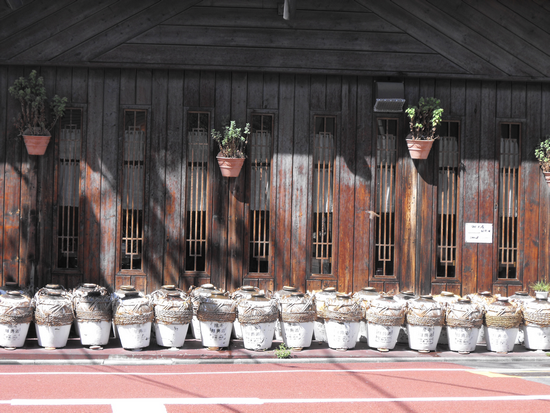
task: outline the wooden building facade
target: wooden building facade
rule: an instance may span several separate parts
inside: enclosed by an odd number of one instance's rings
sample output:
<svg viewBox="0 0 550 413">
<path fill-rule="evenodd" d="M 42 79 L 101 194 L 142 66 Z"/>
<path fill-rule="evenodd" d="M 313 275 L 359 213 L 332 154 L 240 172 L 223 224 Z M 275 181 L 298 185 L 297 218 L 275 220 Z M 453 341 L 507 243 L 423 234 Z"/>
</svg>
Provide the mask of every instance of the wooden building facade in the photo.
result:
<svg viewBox="0 0 550 413">
<path fill-rule="evenodd" d="M 128 283 L 150 292 L 167 283 L 185 287 L 209 282 L 230 291 L 245 283 L 276 291 L 288 283 L 310 290 L 332 285 L 343 291 L 355 291 L 369 284 L 385 291 L 411 289 L 420 293 L 452 291 L 461 295 L 485 289 L 508 296 L 550 275 L 550 193 L 533 153 L 541 137 L 550 133 L 550 97 L 549 6 L 539 2 L 413 1 L 299 1 L 290 21 L 283 20 L 283 5 L 275 0 L 132 1 L 54 2 L 35 0 L 0 7 L 0 279 L 36 288 L 52 281 L 71 288 L 82 282 L 95 282 L 113 288 Z M 6 91 L 15 79 L 34 69 L 44 77 L 49 93 L 68 97 L 69 104 L 43 157 L 30 156 L 12 124 L 19 105 Z M 445 118 L 428 160 L 412 161 L 406 146 L 408 123 L 404 112 L 374 112 L 376 83 L 404 82 L 405 107 L 428 95 L 441 99 Z M 221 178 L 211 133 L 229 119 L 251 124 L 247 161 L 238 178 Z M 488 231 L 482 243 L 472 235 L 481 224 Z M 24 30 L 39 23 L 42 29 L 29 33 Z"/>
</svg>

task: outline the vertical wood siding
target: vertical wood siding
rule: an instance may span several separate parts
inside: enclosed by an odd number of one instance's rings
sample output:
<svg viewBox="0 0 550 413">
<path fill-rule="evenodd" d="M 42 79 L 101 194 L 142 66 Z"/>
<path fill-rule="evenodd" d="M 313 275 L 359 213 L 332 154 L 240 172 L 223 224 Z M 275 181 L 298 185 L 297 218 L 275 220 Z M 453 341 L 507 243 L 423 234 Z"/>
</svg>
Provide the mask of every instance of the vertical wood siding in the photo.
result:
<svg viewBox="0 0 550 413">
<path fill-rule="evenodd" d="M 81 188 L 80 254 L 78 271 L 66 272 L 56 269 L 54 231 L 58 208 L 55 192 L 55 145 L 51 142 L 44 157 L 29 156 L 11 121 L 19 107 L 6 90 L 18 76 L 29 73 L 30 68 L 0 66 L 0 282 L 16 281 L 25 286 L 38 287 L 48 282 L 59 282 L 70 288 L 85 280 L 113 287 L 130 282 L 150 292 L 163 284 L 177 284 L 185 288 L 209 281 L 229 291 L 246 282 L 272 291 L 290 283 L 307 290 L 335 286 L 342 291 L 355 291 L 369 284 L 385 291 L 411 289 L 424 293 L 448 290 L 461 294 L 487 289 L 509 295 L 550 273 L 550 190 L 544 182 L 532 150 L 540 137 L 550 133 L 550 86 L 546 84 L 456 80 L 408 79 L 405 85 L 407 102 L 416 102 L 421 95 L 441 98 L 446 119 L 460 122 L 460 150 L 456 278 L 448 279 L 436 278 L 436 240 L 438 167 L 437 142 L 427 161 L 411 161 L 404 140 L 408 127 L 404 114 L 398 114 L 399 130 L 396 187 L 396 222 L 395 275 L 378 279 L 374 273 L 375 220 L 369 218 L 375 198 L 377 116 L 388 116 L 373 113 L 372 77 L 166 70 L 126 69 L 40 68 L 50 92 L 65 95 L 73 106 L 84 110 Z M 235 179 L 222 178 L 214 156 L 218 149 L 212 144 L 208 174 L 210 185 L 207 232 L 209 253 L 205 273 L 185 273 L 185 260 L 187 144 L 187 110 L 209 111 L 212 127 L 219 129 L 226 118 L 236 119 L 240 125 L 251 121 L 251 113 L 273 114 L 274 124 L 270 218 L 272 259 L 268 275 L 245 274 L 249 265 L 242 260 L 248 255 L 247 168 Z M 125 108 L 148 110 L 147 136 L 144 271 L 140 273 L 120 272 L 121 154 L 122 113 Z M 466 244 L 462 236 L 465 222 L 493 222 L 497 232 L 500 129 L 501 121 L 520 123 L 522 128 L 518 232 L 519 246 L 517 280 L 498 280 L 498 246 L 495 232 L 493 244 Z M 330 116 L 336 119 L 335 171 L 332 274 L 311 276 L 313 116 Z"/>
</svg>

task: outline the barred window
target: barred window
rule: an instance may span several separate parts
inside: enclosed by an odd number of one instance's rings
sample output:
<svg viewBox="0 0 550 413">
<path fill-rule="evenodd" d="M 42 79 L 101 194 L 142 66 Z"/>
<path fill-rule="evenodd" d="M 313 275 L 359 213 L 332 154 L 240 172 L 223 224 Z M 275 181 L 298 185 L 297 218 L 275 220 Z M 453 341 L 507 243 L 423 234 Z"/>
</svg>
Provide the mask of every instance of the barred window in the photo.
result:
<svg viewBox="0 0 550 413">
<path fill-rule="evenodd" d="M 186 212 L 186 253 L 185 270 L 192 272 L 206 272 L 207 256 L 207 228 L 208 210 L 207 206 L 208 192 L 208 179 L 209 155 L 210 151 L 209 142 L 210 113 L 206 112 L 188 112 L 187 147 L 188 160 L 187 165 L 186 197 L 187 201 Z"/>
<path fill-rule="evenodd" d="M 312 223 L 312 273 L 325 275 L 332 274 L 333 232 L 333 224 L 332 220 L 333 214 L 334 172 L 336 119 L 330 116 L 315 116 L 314 120 L 313 165 L 313 185 L 312 204 L 313 208 Z"/>
<path fill-rule="evenodd" d="M 76 108 L 68 108 L 60 121 L 57 184 L 57 201 L 58 205 L 57 226 L 57 269 L 78 269 L 79 224 L 80 182 L 80 167 L 82 140 L 82 109 Z"/>
<path fill-rule="evenodd" d="M 377 141 L 377 162 L 376 166 L 377 170 L 376 183 L 376 202 L 375 211 L 377 215 L 375 229 L 375 276 L 394 276 L 395 253 L 395 186 L 397 151 L 397 143 L 396 139 L 398 131 L 398 120 L 391 118 L 379 118 L 377 121 L 378 132 Z"/>
<path fill-rule="evenodd" d="M 121 269 L 132 270 L 143 270 L 144 217 L 144 199 L 145 173 L 144 169 L 147 123 L 147 110 L 124 110 L 124 117 L 123 155 L 122 214 L 122 240 Z"/>
<path fill-rule="evenodd" d="M 498 279 L 517 279 L 518 226 L 518 209 L 519 199 L 518 195 L 520 166 L 521 124 L 517 123 L 501 123 L 499 182 L 499 221 L 498 225 L 499 265 Z"/>
</svg>

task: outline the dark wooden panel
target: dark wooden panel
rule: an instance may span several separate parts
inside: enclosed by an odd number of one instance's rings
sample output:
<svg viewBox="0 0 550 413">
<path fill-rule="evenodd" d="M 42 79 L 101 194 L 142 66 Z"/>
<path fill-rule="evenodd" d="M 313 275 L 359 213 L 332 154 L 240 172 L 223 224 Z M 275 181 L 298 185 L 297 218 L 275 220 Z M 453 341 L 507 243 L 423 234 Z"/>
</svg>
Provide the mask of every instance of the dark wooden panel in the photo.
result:
<svg viewBox="0 0 550 413">
<path fill-rule="evenodd" d="M 372 273 L 373 261 L 372 256 L 374 233 L 374 220 L 370 219 L 369 210 L 373 210 L 374 177 L 376 160 L 373 156 L 373 146 L 376 142 L 372 120 L 372 79 L 360 77 L 357 81 L 356 132 L 356 151 L 355 170 L 351 170 L 355 174 L 354 225 L 354 236 L 353 243 L 354 247 L 353 290 L 357 291 L 368 285 L 373 285 L 367 280 Z"/>
<path fill-rule="evenodd" d="M 322 75 L 312 75 L 311 80 L 310 107 L 312 111 L 324 111 L 326 107 L 326 76 Z"/>
<path fill-rule="evenodd" d="M 218 148 L 214 148 L 212 152 L 210 174 L 210 181 L 212 184 L 212 229 L 210 238 L 211 256 L 210 279 L 213 284 L 221 288 L 225 288 L 225 281 L 227 273 L 228 211 L 229 187 L 229 183 L 227 178 L 223 178 L 214 156 L 218 153 Z M 224 120 L 231 112 L 231 73 L 224 73 L 220 72 L 216 74 L 216 99 L 215 128 L 219 131 Z"/>
<path fill-rule="evenodd" d="M 391 22 L 416 39 L 421 39 L 422 43 L 436 51 L 451 62 L 471 73 L 483 73 L 489 76 L 502 76 L 504 72 L 491 64 L 462 44 L 462 39 L 456 39 L 452 31 L 457 24 L 449 22 L 449 17 L 440 13 L 431 13 L 433 7 L 418 7 L 411 2 L 405 3 L 401 0 L 396 4 L 374 0 L 356 0 L 359 4 L 363 5 L 374 11 L 377 15 Z"/>
<path fill-rule="evenodd" d="M 527 87 L 526 95 L 527 107 L 527 121 L 521 139 L 521 156 L 520 209 L 518 215 L 523 219 L 519 220 L 519 239 L 523 235 L 520 245 L 518 264 L 523 271 L 522 278 L 524 289 L 536 282 L 541 274 L 538 264 L 539 255 L 542 251 L 540 249 L 538 228 L 540 211 L 539 206 L 541 190 L 547 188 L 540 188 L 540 168 L 534 154 L 534 149 L 540 141 L 541 134 L 541 118 L 546 115 L 541 112 L 542 101 L 541 84 L 529 83 Z"/>
<path fill-rule="evenodd" d="M 245 246 L 249 247 L 244 238 L 245 193 L 246 177 L 247 168 L 243 167 L 239 175 L 235 178 L 229 178 L 228 245 L 227 244 L 228 255 L 228 259 L 226 283 L 224 289 L 232 291 L 242 284 L 243 270 L 243 258 Z M 247 115 L 247 73 L 233 73 L 231 88 L 231 120 L 235 120 L 238 126 L 243 127 L 246 121 Z"/>
<path fill-rule="evenodd" d="M 134 105 L 136 102 L 136 69 L 121 69 L 120 90 L 120 105 Z"/>
<path fill-rule="evenodd" d="M 201 71 L 200 86 L 200 107 L 215 107 L 215 72 L 209 71 Z"/>
<path fill-rule="evenodd" d="M 154 71 L 152 82 L 152 98 L 153 102 L 151 110 L 150 159 L 148 171 L 149 175 L 149 190 L 147 199 L 149 208 L 148 215 L 148 231 L 144 234 L 146 238 L 145 270 L 149 280 L 148 287 L 153 291 L 159 288 L 163 282 L 164 253 L 165 239 L 165 219 L 166 183 L 165 179 L 166 169 L 166 154 L 167 150 L 166 125 L 168 84 L 168 71 Z"/>
<path fill-rule="evenodd" d="M 538 75 L 542 74 L 546 76 L 549 74 L 548 57 L 542 53 L 528 42 L 511 32 L 508 27 L 515 26 L 517 18 L 512 21 L 501 24 L 495 21 L 495 12 L 494 7 L 490 7 L 490 13 L 487 17 L 461 0 L 448 0 L 444 2 L 439 2 L 432 0 L 428 0 L 433 6 L 447 15 L 447 19 L 452 16 L 454 23 L 452 31 L 457 33 L 456 38 L 461 37 L 462 43 L 472 49 L 483 50 L 485 58 L 493 64 L 510 74 L 519 73 Z M 460 33 L 462 24 L 464 32 Z M 457 20 L 461 25 L 456 24 Z"/>
<path fill-rule="evenodd" d="M 435 260 L 436 256 L 436 243 L 437 201 L 438 173 L 438 142 L 436 142 L 429 154 L 428 159 L 417 163 L 418 176 L 417 203 L 417 223 L 416 258 L 415 291 L 421 294 L 429 294 L 431 290 L 431 279 L 435 276 L 436 270 Z M 423 97 L 431 97 L 435 95 L 435 84 L 432 80 L 422 79 L 420 85 L 419 95 Z"/>
<path fill-rule="evenodd" d="M 502 118 L 504 119 L 512 117 L 512 93 L 511 91 L 512 83 L 508 82 L 497 82 L 497 105 L 496 114 L 497 118 Z"/>
<path fill-rule="evenodd" d="M 492 289 L 492 293 L 496 295 L 496 294 L 500 294 L 501 296 L 506 297 L 508 296 L 508 286 L 504 284 L 494 284 Z"/>
<path fill-rule="evenodd" d="M 263 73 L 249 73 L 247 79 L 248 77 L 247 96 L 247 108 L 252 109 L 259 109 L 263 108 Z M 247 119 L 248 122 L 252 119 Z"/>
<path fill-rule="evenodd" d="M 115 69 L 105 70 L 103 101 L 103 135 L 101 155 L 101 208 L 100 231 L 100 266 L 99 277 L 89 278 L 92 283 L 114 285 L 114 275 L 117 271 L 116 265 L 117 231 L 117 183 L 119 179 L 117 173 L 118 169 L 119 137 L 119 103 L 120 81 L 120 71 Z"/>
<path fill-rule="evenodd" d="M 353 77 L 347 77 L 343 79 L 340 95 L 342 100 L 342 113 L 340 130 L 342 135 L 336 140 L 345 143 L 340 145 L 340 154 L 338 163 L 339 171 L 338 199 L 338 215 L 339 219 L 335 225 L 338 225 L 338 254 L 335 258 L 338 262 L 338 289 L 348 292 L 354 290 L 354 261 L 355 219 L 355 182 L 356 160 L 356 145 L 357 79 Z"/>
<path fill-rule="evenodd" d="M 19 251 L 20 247 L 21 181 L 21 162 L 22 152 L 27 150 L 24 148 L 23 139 L 17 136 L 18 133 L 11 124 L 7 127 L 4 175 L 4 222 L 2 260 L 4 282 L 9 281 L 19 282 Z M 11 96 L 8 100 L 6 119 L 12 119 L 17 116 L 17 112 L 20 106 Z M 15 80 L 24 74 L 22 68 L 9 68 L 8 75 L 8 85 L 12 85 Z"/>
<path fill-rule="evenodd" d="M 545 33 L 550 35 L 550 18 L 549 9 L 546 5 L 546 1 L 540 1 L 518 2 L 515 0 L 498 0 L 503 5 L 498 5 L 498 16 L 500 21 L 500 13 L 503 8 L 503 13 L 516 13 L 524 18 L 522 19 L 512 16 L 510 17 L 518 28 L 510 27 L 509 30 L 521 30 L 521 32 L 534 33 L 535 35 L 530 39 L 534 44 L 542 46 L 541 50 L 545 49 L 547 44 Z M 483 1 L 479 1 L 480 4 L 476 4 L 477 9 L 483 5 Z M 497 7 L 497 5 L 493 5 L 491 0 L 490 7 Z M 536 30 L 533 26 L 535 26 L 541 30 Z M 535 3 L 543 3 L 540 5 Z"/>
<path fill-rule="evenodd" d="M 6 152 L 8 141 L 8 125 L 11 123 L 7 121 L 7 116 L 0 116 L 0 187 L 0 240 L 3 240 L 0 244 L 0 281 L 4 286 L 3 271 L 3 250 L 4 218 L 5 178 L 5 172 Z M 0 67 L 0 113 L 2 114 L 7 113 L 8 99 L 8 71 L 6 67 Z"/>
<path fill-rule="evenodd" d="M 127 275 L 116 275 L 115 280 L 116 280 L 115 283 L 114 289 L 115 291 L 119 289 L 123 285 L 132 285 L 132 283 L 131 276 Z"/>
<path fill-rule="evenodd" d="M 197 108 L 200 104 L 200 71 L 186 71 L 184 79 L 184 91 L 185 107 Z"/>
<path fill-rule="evenodd" d="M 398 290 L 416 290 L 416 253 L 417 223 L 418 171 L 417 166 L 420 161 L 413 161 L 410 157 L 404 137 L 408 132 L 408 123 L 400 123 L 404 129 L 399 129 L 397 139 L 398 158 L 396 168 L 396 195 L 395 220 L 396 224 L 395 231 L 395 256 L 394 273 L 397 277 L 399 284 Z M 406 80 L 406 92 L 405 97 L 408 102 L 417 103 L 419 98 L 419 83 L 417 79 Z"/>
<path fill-rule="evenodd" d="M 129 41 L 128 44 L 151 44 L 176 45 L 202 47 L 213 46 L 237 47 L 243 45 L 259 48 L 272 48 L 275 44 L 278 48 L 301 49 L 338 50 L 363 51 L 392 52 L 434 54 L 433 50 L 427 47 L 407 34 L 399 33 L 386 33 L 367 31 L 354 31 L 351 26 L 344 31 L 331 31 L 333 21 L 327 13 L 324 17 L 324 24 L 320 21 L 317 30 L 298 30 L 258 28 L 201 27 L 162 25 L 154 28 Z"/>
<path fill-rule="evenodd" d="M 369 286 L 370 286 L 374 288 L 379 292 L 385 292 L 384 286 L 384 282 L 369 281 Z M 357 289 L 356 291 L 358 291 Z"/>
<path fill-rule="evenodd" d="M 295 85 L 294 118 L 294 153 L 292 167 L 292 199 L 291 266 L 285 270 L 291 270 L 291 284 L 302 289 L 306 287 L 306 281 L 311 271 L 310 265 L 311 261 L 312 225 L 308 220 L 312 213 L 312 203 L 311 199 L 312 187 L 311 177 L 313 165 L 310 144 L 310 137 L 313 133 L 313 125 L 310 125 L 310 110 L 309 101 L 310 91 L 309 76 L 297 75 Z M 333 232 L 336 226 L 333 221 Z M 332 259 L 334 272 L 334 258 L 333 261 Z"/>
<path fill-rule="evenodd" d="M 306 281 L 306 291 L 309 292 L 313 293 L 314 291 L 318 291 L 322 290 L 322 284 L 321 280 L 312 280 L 310 279 Z M 303 287 L 299 287 L 301 291 L 302 288 Z"/>
<path fill-rule="evenodd" d="M 82 32 L 81 22 L 105 8 L 115 1 L 111 0 L 100 0 L 87 3 L 85 7 L 79 7 L 75 5 L 70 5 L 73 1 L 65 0 L 61 2 L 43 2 L 53 7 L 59 7 L 59 10 L 50 10 L 51 14 L 45 13 L 41 16 L 41 20 L 33 24 L 26 15 L 25 23 L 29 25 L 31 29 L 25 30 L 24 35 L 19 34 L 8 37 L 5 41 L 0 43 L 0 55 L 7 59 L 15 57 L 18 59 L 32 59 L 39 56 L 45 60 L 52 56 L 48 54 L 54 43 L 49 40 L 54 36 L 57 40 L 62 39 L 67 42 L 68 37 L 64 37 L 60 34 L 65 30 L 73 31 L 78 26 Z M 27 13 L 32 14 L 36 2 L 34 2 L 31 8 L 26 8 Z M 39 27 L 39 31 L 34 29 Z"/>
<path fill-rule="evenodd" d="M 183 250 L 184 241 L 181 218 L 186 215 L 182 207 L 182 194 L 185 194 L 185 179 L 182 179 L 182 168 L 186 164 L 182 158 L 183 146 L 185 142 L 183 124 L 183 71 L 170 71 L 168 79 L 168 100 L 167 107 L 166 168 L 165 172 L 166 176 L 165 225 L 166 232 L 164 250 L 164 267 L 163 284 L 179 285 L 180 266 L 182 261 L 180 255 Z"/>
<path fill-rule="evenodd" d="M 88 97 L 87 93 L 88 89 L 87 87 L 88 81 L 88 69 L 84 68 L 73 68 L 72 73 L 72 94 L 69 100 L 73 103 L 79 103 L 83 104 L 87 103 Z"/>
<path fill-rule="evenodd" d="M 55 254 L 54 252 L 57 245 L 57 239 L 53 240 L 55 236 L 53 232 L 54 226 L 54 218 L 58 211 L 54 204 L 53 194 L 57 183 L 54 179 L 54 166 L 56 162 L 54 155 L 54 144 L 51 142 L 45 156 L 40 157 L 38 164 L 39 187 L 38 194 L 40 213 L 40 217 L 37 230 L 39 234 L 38 244 L 39 252 L 37 274 L 29 280 L 32 287 L 39 288 L 51 281 L 52 270 L 55 266 L 54 259 Z M 41 68 L 41 75 L 44 77 L 46 89 L 51 92 L 55 91 L 56 77 L 56 69 L 52 67 Z M 83 233 L 81 226 L 79 229 L 81 234 Z M 56 135 L 59 129 L 55 129 Z"/>
<path fill-rule="evenodd" d="M 279 98 L 280 108 L 279 113 L 277 150 L 274 157 L 275 163 L 274 170 L 276 174 L 277 190 L 276 210 L 277 214 L 277 225 L 275 234 L 273 234 L 274 244 L 276 279 L 275 289 L 280 289 L 291 282 L 291 246 L 292 216 L 292 156 L 294 140 L 293 135 L 294 111 L 294 75 L 280 75 L 280 91 Z"/>
<path fill-rule="evenodd" d="M 527 118 L 526 117 L 527 104 L 526 99 L 526 84 L 519 82 L 520 83 L 514 82 L 512 85 L 512 110 L 511 117 L 518 120 Z"/>
<path fill-rule="evenodd" d="M 83 30 L 72 32 L 70 37 L 65 32 L 65 39 L 62 43 L 63 50 L 58 49 L 49 54 L 48 58 L 57 62 L 78 61 L 89 61 L 118 45 L 127 41 L 139 34 L 154 27 L 171 17 L 183 11 L 202 0 L 186 0 L 178 2 L 167 0 L 161 0 L 152 5 L 149 1 L 139 0 L 128 1 L 123 0 L 116 3 L 105 12 L 97 13 L 84 21 L 80 28 L 87 27 L 92 29 L 93 33 Z"/>
<path fill-rule="evenodd" d="M 145 69 L 137 69 L 136 84 L 136 104 L 141 105 L 150 105 L 152 101 L 151 99 L 152 93 L 152 71 Z"/>
<path fill-rule="evenodd" d="M 467 82 L 466 87 L 466 111 L 465 115 L 468 120 L 464 126 L 464 132 L 461 144 L 461 148 L 463 171 L 460 188 L 461 198 L 463 201 L 461 208 L 463 220 L 462 221 L 463 229 L 465 223 L 474 223 L 479 222 L 478 206 L 479 180 L 479 163 L 477 158 L 479 153 L 480 131 L 480 114 L 481 86 L 479 82 Z M 477 292 L 479 283 L 478 272 L 478 244 L 464 242 L 462 246 L 462 271 L 463 295 Z M 492 280 L 493 274 L 480 274 L 479 277 L 490 277 Z"/>
<path fill-rule="evenodd" d="M 279 81 L 279 75 L 275 73 L 264 73 L 264 99 L 262 107 L 266 109 L 274 109 L 278 108 Z"/>
<path fill-rule="evenodd" d="M 483 82 L 481 86 L 481 111 L 480 122 L 479 165 L 478 222 L 497 224 L 498 212 L 493 206 L 498 203 L 499 168 L 495 155 L 497 148 L 500 148 L 500 142 L 496 135 L 497 131 L 497 125 L 495 120 L 496 106 L 496 84 L 492 82 Z M 494 237 L 492 244 L 478 244 L 477 248 L 478 260 L 478 272 L 479 276 L 477 288 L 481 291 L 490 290 L 494 275 L 498 270 L 497 258 L 498 254 L 498 244 L 497 237 Z M 497 226 L 495 224 L 493 228 L 495 234 Z"/>
<path fill-rule="evenodd" d="M 326 110 L 333 112 L 338 112 L 342 110 L 342 78 L 339 76 L 327 76 L 327 82 L 326 89 L 327 87 L 326 98 Z"/>
<path fill-rule="evenodd" d="M 236 47 L 232 48 L 218 47 L 198 48 L 190 46 L 155 45 L 141 44 L 123 44 L 93 60 L 97 63 L 116 64 L 132 63 L 139 60 L 141 64 L 159 66 L 168 64 L 188 68 L 198 68 L 210 70 L 219 69 L 229 70 L 256 69 L 290 69 L 297 71 L 296 67 L 318 72 L 327 72 L 334 71 L 343 72 L 360 71 L 366 73 L 372 72 L 394 74 L 406 72 L 441 74 L 466 74 L 465 70 L 438 55 L 390 52 L 386 53 L 331 50 L 320 53 L 316 50 L 270 49 L 261 49 Z M 228 52 L 231 56 L 231 61 L 226 58 Z"/>
<path fill-rule="evenodd" d="M 293 29 L 306 29 L 319 30 L 320 22 L 327 21 L 327 11 L 309 11 L 301 10 L 297 19 L 289 21 L 285 21 L 272 10 L 262 10 L 250 8 L 213 8 L 196 6 L 168 20 L 164 24 L 170 25 L 191 26 L 224 26 L 246 28 L 261 28 L 288 29 L 289 25 Z M 330 29 L 337 31 L 348 31 L 353 30 L 363 32 L 402 32 L 391 23 L 391 19 L 385 20 L 373 13 L 343 12 L 330 12 Z"/>
<path fill-rule="evenodd" d="M 102 70 L 90 70 L 88 94 L 89 98 L 86 145 L 86 185 L 84 217 L 85 226 L 84 231 L 84 260 L 83 267 L 85 278 L 89 280 L 99 279 L 100 258 L 99 253 L 101 249 L 100 236 L 101 231 L 99 218 L 101 214 L 101 172 L 103 113 L 104 74 Z"/>
</svg>

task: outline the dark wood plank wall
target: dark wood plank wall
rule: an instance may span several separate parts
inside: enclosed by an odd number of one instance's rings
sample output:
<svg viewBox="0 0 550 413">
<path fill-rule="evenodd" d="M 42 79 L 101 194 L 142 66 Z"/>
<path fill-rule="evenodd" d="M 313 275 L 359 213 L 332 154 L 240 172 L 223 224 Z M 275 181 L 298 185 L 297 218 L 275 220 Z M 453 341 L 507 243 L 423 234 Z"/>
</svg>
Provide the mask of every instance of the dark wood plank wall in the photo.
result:
<svg viewBox="0 0 550 413">
<path fill-rule="evenodd" d="M 150 291 L 167 282 L 187 287 L 210 281 L 227 290 L 245 283 L 272 290 L 291 283 L 310 290 L 332 285 L 343 291 L 353 291 L 370 284 L 386 291 L 412 289 L 421 292 L 449 290 L 464 293 L 485 289 L 509 295 L 550 273 L 550 190 L 543 180 L 532 151 L 540 136 L 550 133 L 550 122 L 545 115 L 550 107 L 550 88 L 547 84 L 433 79 L 409 79 L 405 82 L 407 99 L 414 102 L 420 96 L 434 95 L 442 99 L 446 119 L 460 121 L 461 166 L 458 228 L 468 222 L 497 222 L 499 126 L 501 121 L 519 122 L 522 126 L 519 238 L 519 282 L 496 280 L 498 244 L 467 244 L 458 237 L 457 279 L 447 280 L 435 277 L 435 229 L 437 213 L 437 145 L 427 161 L 411 161 L 402 138 L 398 140 L 396 232 L 396 275 L 381 279 L 374 276 L 374 222 L 367 212 L 375 209 L 376 117 L 391 115 L 373 113 L 372 86 L 374 79 L 369 77 L 165 70 L 40 68 L 51 91 L 68 96 L 71 105 L 84 109 L 84 134 L 81 190 L 80 271 L 69 273 L 56 270 L 54 260 L 57 210 L 55 174 L 56 144 L 50 144 L 45 157 L 28 156 L 10 121 L 17 111 L 17 103 L 7 95 L 7 86 L 31 68 L 0 66 L 0 165 L 0 222 L 1 282 L 12 281 L 37 287 L 49 282 L 59 282 L 70 287 L 86 280 L 112 286 L 129 283 Z M 245 274 L 247 253 L 247 172 L 232 180 L 222 179 L 211 150 L 210 186 L 209 259 L 207 273 L 185 273 L 185 195 L 187 110 L 208 110 L 217 129 L 227 116 L 244 123 L 256 111 L 275 114 L 275 132 L 272 181 L 272 264 L 270 274 L 259 276 Z M 119 273 L 120 249 L 120 197 L 122 112 L 126 107 L 148 110 L 148 135 L 145 273 Z M 334 201 L 334 275 L 311 277 L 312 162 L 311 145 L 313 115 L 331 115 L 337 118 L 337 142 Z M 399 122 L 401 138 L 408 132 L 403 113 Z"/>
<path fill-rule="evenodd" d="M 455 0 L 443 2 L 432 0 L 348 0 L 330 1 L 300 0 L 295 18 L 286 22 L 279 13 L 280 0 L 184 0 L 176 2 L 165 0 L 106 0 L 87 2 L 34 0 L 15 10 L 0 8 L 0 62 L 9 65 L 51 65 L 101 67 L 139 67 L 197 70 L 229 70 L 374 76 L 383 75 L 440 78 L 470 78 L 504 80 L 548 80 L 550 69 L 548 7 L 535 1 L 493 0 L 484 2 L 473 0 Z"/>
</svg>

